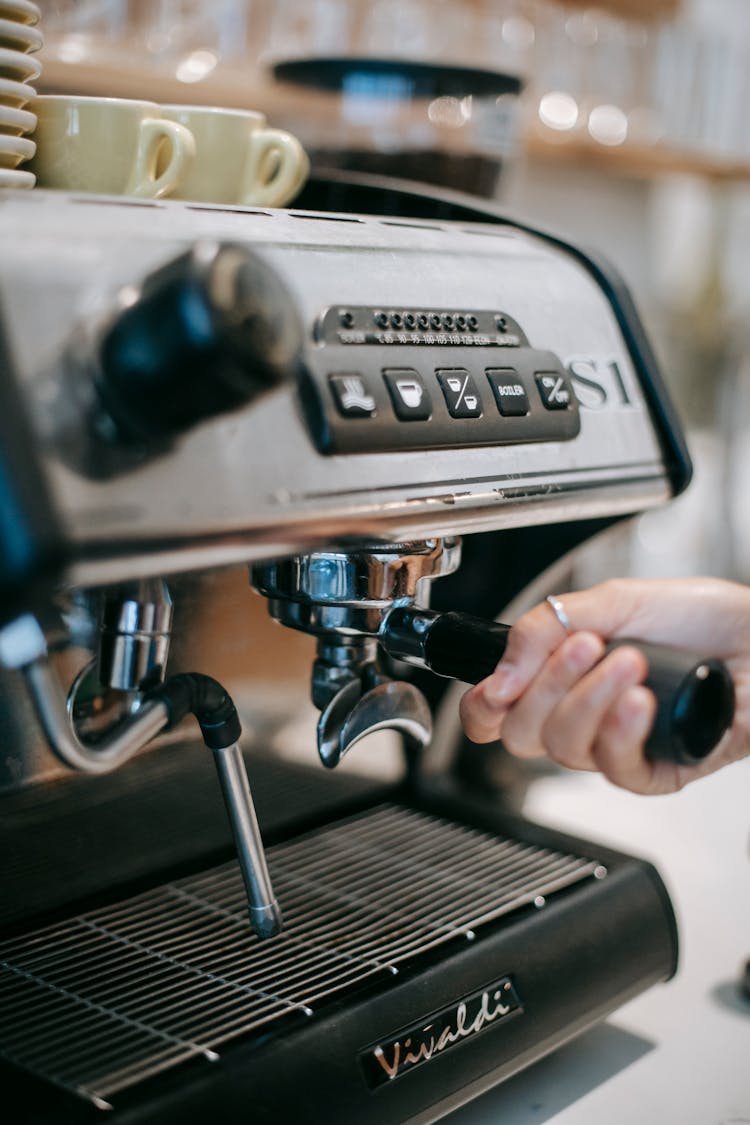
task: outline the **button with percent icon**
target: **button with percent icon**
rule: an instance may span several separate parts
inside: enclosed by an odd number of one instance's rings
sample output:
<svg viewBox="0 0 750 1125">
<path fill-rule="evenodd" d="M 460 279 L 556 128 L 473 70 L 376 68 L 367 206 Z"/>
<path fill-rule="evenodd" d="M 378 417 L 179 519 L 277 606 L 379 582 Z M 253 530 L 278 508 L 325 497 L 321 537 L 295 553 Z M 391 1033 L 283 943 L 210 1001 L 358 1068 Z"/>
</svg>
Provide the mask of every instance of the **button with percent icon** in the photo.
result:
<svg viewBox="0 0 750 1125">
<path fill-rule="evenodd" d="M 450 415 L 455 418 L 478 418 L 482 416 L 482 403 L 475 383 L 472 377 L 466 369 L 456 368 L 454 369 L 438 369 L 436 373 Z"/>
</svg>

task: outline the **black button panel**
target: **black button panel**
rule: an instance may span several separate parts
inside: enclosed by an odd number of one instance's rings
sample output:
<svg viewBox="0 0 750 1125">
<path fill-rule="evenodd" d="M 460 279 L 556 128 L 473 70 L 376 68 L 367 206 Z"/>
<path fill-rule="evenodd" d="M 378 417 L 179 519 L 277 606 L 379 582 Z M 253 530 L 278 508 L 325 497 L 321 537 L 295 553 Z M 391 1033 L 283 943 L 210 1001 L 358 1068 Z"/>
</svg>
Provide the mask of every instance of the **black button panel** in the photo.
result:
<svg viewBox="0 0 750 1125">
<path fill-rule="evenodd" d="M 436 375 L 442 390 L 446 405 L 451 418 L 478 418 L 482 416 L 482 402 L 473 377 L 465 368 L 455 368 L 451 369 L 437 369 Z"/>
<path fill-rule="evenodd" d="M 521 344 L 504 349 L 492 339 L 487 314 L 478 314 L 478 330 L 471 325 L 472 311 L 459 308 L 452 314 L 454 340 L 450 347 L 432 323 L 439 318 L 442 333 L 447 310 L 387 309 L 368 311 L 373 328 L 376 313 L 401 315 L 406 331 L 422 332 L 418 345 L 396 345 L 392 338 L 383 346 L 374 346 L 369 337 L 358 347 L 351 337 L 320 339 L 306 351 L 304 375 L 300 382 L 301 400 L 316 444 L 323 453 L 391 452 L 565 441 L 574 439 L 580 431 L 579 405 L 567 374 L 556 354 L 529 347 L 517 323 L 504 323 L 504 315 L 493 314 L 492 331 L 509 335 L 511 329 Z M 364 315 L 354 306 L 336 308 L 338 332 L 345 314 Z M 465 347 L 461 339 L 471 332 L 490 343 Z M 416 318 L 416 330 L 411 328 L 412 315 Z M 352 332 L 362 331 L 358 322 Z"/>
<path fill-rule="evenodd" d="M 396 417 L 402 421 L 426 421 L 431 417 L 432 409 L 430 396 L 420 375 L 413 368 L 385 369 L 383 373 Z"/>
<path fill-rule="evenodd" d="M 505 417 L 523 417 L 528 415 L 530 409 L 529 398 L 525 385 L 518 372 L 513 368 L 501 368 L 499 369 L 487 369 L 486 374 L 492 389 L 499 413 Z"/>
</svg>

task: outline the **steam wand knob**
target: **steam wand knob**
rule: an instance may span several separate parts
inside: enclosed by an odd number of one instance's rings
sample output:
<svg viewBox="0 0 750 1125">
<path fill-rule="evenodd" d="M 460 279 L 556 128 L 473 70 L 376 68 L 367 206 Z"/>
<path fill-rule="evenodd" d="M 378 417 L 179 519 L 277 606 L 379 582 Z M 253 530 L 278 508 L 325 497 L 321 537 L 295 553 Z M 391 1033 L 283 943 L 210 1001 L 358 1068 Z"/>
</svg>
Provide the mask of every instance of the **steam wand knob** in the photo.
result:
<svg viewBox="0 0 750 1125">
<path fill-rule="evenodd" d="M 128 444 L 168 440 L 213 416 L 242 407 L 293 376 L 300 361 L 302 332 L 294 302 L 275 270 L 259 256 L 234 243 L 201 242 L 146 277 L 139 287 L 122 291 L 118 308 L 103 329 L 97 346 L 94 380 L 100 413 L 100 429 L 117 442 Z"/>
</svg>

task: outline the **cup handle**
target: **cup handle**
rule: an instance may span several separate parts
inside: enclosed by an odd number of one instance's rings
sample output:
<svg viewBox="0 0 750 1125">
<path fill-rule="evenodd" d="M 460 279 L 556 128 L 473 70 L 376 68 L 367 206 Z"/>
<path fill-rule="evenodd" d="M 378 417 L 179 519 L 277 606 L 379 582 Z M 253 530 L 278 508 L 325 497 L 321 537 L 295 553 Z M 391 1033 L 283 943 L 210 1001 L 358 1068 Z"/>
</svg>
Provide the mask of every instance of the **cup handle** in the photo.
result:
<svg viewBox="0 0 750 1125">
<path fill-rule="evenodd" d="M 241 202 L 247 205 L 280 206 L 292 199 L 304 183 L 309 171 L 309 159 L 298 139 L 285 131 L 273 129 L 259 129 L 251 134 L 244 176 Z M 277 160 L 269 178 L 263 179 L 264 167 L 273 156 Z"/>
<path fill-rule="evenodd" d="M 184 125 L 163 119 L 149 118 L 141 122 L 137 155 L 133 172 L 125 193 L 139 198 L 160 198 L 174 189 L 190 171 L 195 157 L 195 142 L 192 134 Z M 157 163 L 166 141 L 170 151 L 168 163 L 162 172 L 157 176 Z"/>
</svg>

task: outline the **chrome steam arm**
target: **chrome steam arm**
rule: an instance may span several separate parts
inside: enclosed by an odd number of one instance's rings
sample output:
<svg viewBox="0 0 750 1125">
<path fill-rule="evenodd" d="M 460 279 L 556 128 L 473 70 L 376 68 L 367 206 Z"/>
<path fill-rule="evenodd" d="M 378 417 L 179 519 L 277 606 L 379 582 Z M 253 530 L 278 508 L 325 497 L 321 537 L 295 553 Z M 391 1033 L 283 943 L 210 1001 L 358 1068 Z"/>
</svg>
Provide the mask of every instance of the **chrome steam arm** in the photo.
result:
<svg viewBox="0 0 750 1125">
<path fill-rule="evenodd" d="M 0 665 L 21 671 L 50 748 L 65 765 L 80 772 L 102 774 L 123 765 L 160 733 L 174 726 L 188 714 L 193 714 L 199 723 L 204 743 L 212 751 L 235 843 L 247 897 L 251 926 L 259 937 L 275 936 L 281 929 L 281 914 L 273 892 L 239 741 L 242 728 L 232 698 L 217 681 L 203 674 L 178 674 L 157 685 L 143 696 L 140 708 L 92 746 L 78 736 L 57 676 L 49 661 L 44 633 L 33 615 L 24 615 L 0 630 Z"/>
</svg>

